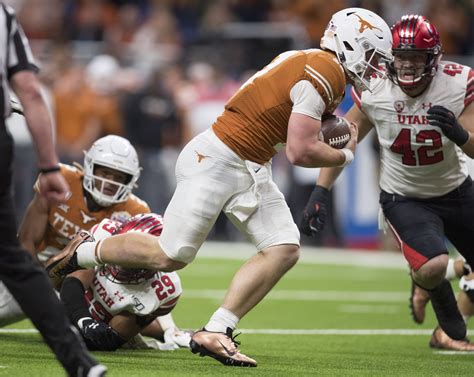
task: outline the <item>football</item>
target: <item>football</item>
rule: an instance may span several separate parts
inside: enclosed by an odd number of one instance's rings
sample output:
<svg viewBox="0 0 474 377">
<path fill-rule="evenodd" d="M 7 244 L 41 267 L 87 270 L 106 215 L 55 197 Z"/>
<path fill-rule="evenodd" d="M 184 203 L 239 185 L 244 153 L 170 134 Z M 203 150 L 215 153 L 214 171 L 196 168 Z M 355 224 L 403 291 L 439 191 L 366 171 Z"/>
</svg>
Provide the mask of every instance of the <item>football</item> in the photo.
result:
<svg viewBox="0 0 474 377">
<path fill-rule="evenodd" d="M 350 139 L 350 131 L 349 122 L 345 118 L 333 115 L 334 114 L 327 114 L 322 116 L 320 138 L 320 140 L 324 142 L 333 148 L 340 149 L 344 148 Z"/>
</svg>

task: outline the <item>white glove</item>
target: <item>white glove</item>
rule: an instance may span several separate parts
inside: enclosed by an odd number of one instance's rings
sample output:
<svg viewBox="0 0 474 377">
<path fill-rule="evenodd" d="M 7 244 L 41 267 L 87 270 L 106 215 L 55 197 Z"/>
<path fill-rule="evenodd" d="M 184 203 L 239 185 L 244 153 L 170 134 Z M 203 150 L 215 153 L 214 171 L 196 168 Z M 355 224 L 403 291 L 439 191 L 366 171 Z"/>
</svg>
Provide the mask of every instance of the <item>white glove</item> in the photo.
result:
<svg viewBox="0 0 474 377">
<path fill-rule="evenodd" d="M 167 329 L 164 333 L 165 344 L 175 345 L 175 349 L 180 348 L 189 348 L 189 344 L 191 340 L 191 335 L 189 332 L 183 331 L 175 327 L 172 327 Z"/>
</svg>

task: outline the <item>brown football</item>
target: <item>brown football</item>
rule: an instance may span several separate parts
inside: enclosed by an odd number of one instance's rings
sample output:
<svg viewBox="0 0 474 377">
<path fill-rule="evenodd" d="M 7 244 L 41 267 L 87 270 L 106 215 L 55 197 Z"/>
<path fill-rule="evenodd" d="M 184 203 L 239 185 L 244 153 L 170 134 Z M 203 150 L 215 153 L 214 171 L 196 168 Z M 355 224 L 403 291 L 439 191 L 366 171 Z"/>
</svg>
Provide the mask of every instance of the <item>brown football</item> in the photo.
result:
<svg viewBox="0 0 474 377">
<path fill-rule="evenodd" d="M 349 122 L 345 118 L 333 115 L 334 114 L 328 114 L 322 116 L 321 127 L 320 140 L 324 142 L 334 148 L 339 149 L 344 148 L 350 139 L 350 131 Z"/>
</svg>

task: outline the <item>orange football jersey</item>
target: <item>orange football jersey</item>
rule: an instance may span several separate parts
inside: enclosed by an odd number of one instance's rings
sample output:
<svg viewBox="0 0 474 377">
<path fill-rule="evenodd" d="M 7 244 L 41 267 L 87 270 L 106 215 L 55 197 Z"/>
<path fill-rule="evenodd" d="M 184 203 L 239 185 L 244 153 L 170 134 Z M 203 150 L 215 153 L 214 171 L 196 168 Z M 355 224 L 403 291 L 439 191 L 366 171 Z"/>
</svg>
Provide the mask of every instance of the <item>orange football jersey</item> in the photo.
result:
<svg viewBox="0 0 474 377">
<path fill-rule="evenodd" d="M 140 213 L 149 213 L 150 209 L 147 203 L 132 194 L 127 201 L 110 206 L 101 208 L 99 211 L 93 212 L 89 211 L 87 206 L 83 188 L 83 173 L 80 169 L 69 165 L 61 164 L 61 172 L 70 186 L 71 196 L 65 203 L 58 205 L 52 206 L 49 211 L 47 228 L 42 242 L 39 248 L 40 252 L 47 247 L 51 247 L 61 249 L 67 244 L 80 229 L 88 230 L 105 218 L 109 218 L 116 221 L 122 221 L 130 217 Z M 34 189 L 37 191 L 36 184 Z"/>
<path fill-rule="evenodd" d="M 220 139 L 244 160 L 249 160 L 262 164 L 270 160 L 278 150 L 280 145 L 286 143 L 288 124 L 293 105 L 290 96 L 291 88 L 301 80 L 307 80 L 314 86 L 326 104 L 325 113 L 332 113 L 343 99 L 346 82 L 344 70 L 333 54 L 317 49 L 297 51 L 289 51 L 278 56 L 272 62 L 249 79 L 226 104 L 224 112 L 213 125 L 213 130 Z"/>
</svg>

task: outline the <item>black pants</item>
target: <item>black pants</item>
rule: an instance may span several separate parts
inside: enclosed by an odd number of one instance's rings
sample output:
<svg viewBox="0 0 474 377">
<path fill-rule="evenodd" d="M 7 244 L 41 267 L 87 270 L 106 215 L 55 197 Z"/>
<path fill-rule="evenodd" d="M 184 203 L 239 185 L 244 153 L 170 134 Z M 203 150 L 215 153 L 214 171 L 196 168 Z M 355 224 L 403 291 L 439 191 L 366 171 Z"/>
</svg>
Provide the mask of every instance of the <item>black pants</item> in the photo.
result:
<svg viewBox="0 0 474 377">
<path fill-rule="evenodd" d="M 396 236 L 401 244 L 402 251 L 413 269 L 417 270 L 427 261 L 439 255 L 448 253 L 445 241 L 445 235 L 470 265 L 474 264 L 474 249 L 472 245 L 472 239 L 474 232 L 474 184 L 469 176 L 458 188 L 442 196 L 428 199 L 409 198 L 398 195 L 390 194 L 382 191 L 380 195 L 380 201 L 385 216 L 389 221 Z"/>
<path fill-rule="evenodd" d="M 32 258 L 26 251 L 21 248 L 17 239 L 17 233 L 11 188 L 12 174 L 11 168 L 13 156 L 13 143 L 3 124 L 0 124 L 0 279 L 15 298 L 24 312 L 30 319 L 43 336 L 44 340 L 52 350 L 65 369 L 72 375 L 79 364 L 84 363 L 84 358 L 88 358 L 82 342 L 73 330 L 62 305 L 56 296 L 42 267 L 33 262 Z"/>
</svg>

